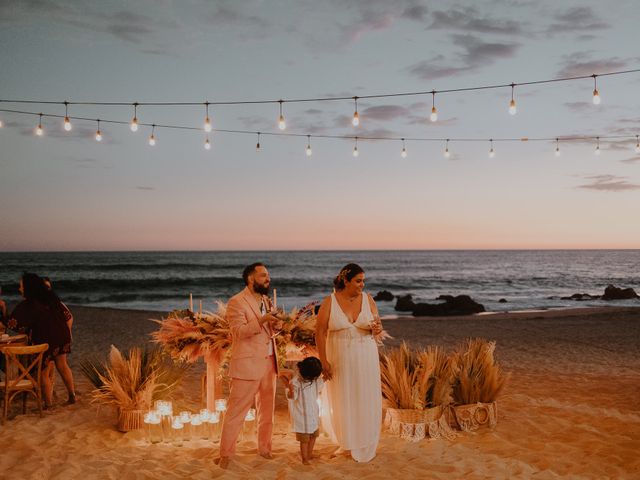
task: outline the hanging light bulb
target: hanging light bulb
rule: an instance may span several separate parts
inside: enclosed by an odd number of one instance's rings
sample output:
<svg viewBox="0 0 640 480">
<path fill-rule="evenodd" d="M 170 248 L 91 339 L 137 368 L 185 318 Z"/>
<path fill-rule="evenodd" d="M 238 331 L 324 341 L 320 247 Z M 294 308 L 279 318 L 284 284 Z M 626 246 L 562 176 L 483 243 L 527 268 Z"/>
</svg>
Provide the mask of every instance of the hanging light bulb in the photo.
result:
<svg viewBox="0 0 640 480">
<path fill-rule="evenodd" d="M 435 90 L 434 90 L 430 93 L 432 93 L 432 108 L 430 116 L 430 121 L 433 122 L 437 121 L 438 117 L 437 108 L 436 110 L 435 103 Z"/>
<path fill-rule="evenodd" d="M 211 121 L 209 115 L 209 102 L 205 102 L 206 112 L 204 124 L 204 128 L 205 132 L 211 132 L 212 128 Z"/>
<path fill-rule="evenodd" d="M 42 113 L 40 113 L 39 116 L 39 122 L 37 127 L 35 130 L 35 134 L 38 136 L 42 136 L 44 131 L 43 132 L 42 123 Z"/>
<path fill-rule="evenodd" d="M 493 141 L 494 140 L 490 139 L 490 149 L 488 154 L 489 158 L 494 158 L 495 156 L 495 151 L 493 147 Z"/>
<path fill-rule="evenodd" d="M 210 150 L 211 148 L 211 144 L 208 136 L 206 136 L 204 144 L 204 148 L 207 150 Z"/>
<path fill-rule="evenodd" d="M 133 103 L 134 109 L 134 115 L 130 124 L 130 128 L 132 132 L 136 132 L 138 129 L 137 109 L 138 103 Z"/>
<path fill-rule="evenodd" d="M 102 135 L 100 129 L 100 121 L 101 120 L 97 119 L 97 128 L 95 136 L 95 140 L 99 142 L 102 140 Z"/>
<path fill-rule="evenodd" d="M 4 126 L 4 121 L 3 123 L 2 119 L 0 119 L 0 128 L 3 128 Z"/>
<path fill-rule="evenodd" d="M 312 149 L 310 143 L 310 135 L 307 135 L 308 139 L 308 143 L 306 149 L 306 155 L 307 157 L 311 157 L 312 155 Z"/>
<path fill-rule="evenodd" d="M 556 138 L 556 141 L 555 156 L 558 157 L 562 154 L 561 153 L 559 147 L 559 140 L 560 139 Z"/>
<path fill-rule="evenodd" d="M 511 94 L 511 99 L 509 105 L 509 113 L 514 116 L 517 112 L 516 103 L 514 99 L 514 92 L 515 84 L 512 83 L 511 86 L 512 89 Z"/>
<path fill-rule="evenodd" d="M 402 140 L 403 146 L 401 152 L 401 156 L 402 158 L 406 158 L 407 156 L 407 152 L 405 146 L 405 140 L 403 137 Z"/>
<path fill-rule="evenodd" d="M 279 100 L 279 104 L 280 112 L 278 126 L 280 130 L 285 130 L 286 128 L 286 123 L 283 114 L 282 105 L 283 107 L 283 100 Z"/>
<path fill-rule="evenodd" d="M 261 151 L 260 138 L 260 132 L 257 132 L 257 139 L 256 148 L 256 152 L 260 152 Z"/>
<path fill-rule="evenodd" d="M 353 157 L 357 157 L 359 156 L 358 145 L 358 137 L 355 137 L 355 145 L 352 153 Z"/>
<path fill-rule="evenodd" d="M 638 135 L 636 135 L 636 138 L 637 142 L 635 147 L 635 151 L 636 153 L 640 153 L 640 136 Z"/>
<path fill-rule="evenodd" d="M 444 147 L 444 158 L 448 158 L 452 155 L 451 154 L 449 151 L 449 140 L 447 137 L 447 142 Z"/>
<path fill-rule="evenodd" d="M 154 134 L 155 130 L 155 124 L 153 124 L 152 127 L 152 132 L 149 138 L 149 145 L 151 146 L 155 146 L 156 144 L 156 138 Z"/>
<path fill-rule="evenodd" d="M 65 106 L 65 111 L 64 124 L 64 128 L 66 131 L 70 131 L 72 130 L 72 126 L 70 120 L 68 116 L 68 102 L 66 101 L 64 102 Z"/>
<path fill-rule="evenodd" d="M 597 75 L 593 74 L 595 75 L 592 75 L 594 79 L 594 85 L 593 96 L 592 101 L 593 99 L 593 104 L 598 105 L 601 103 L 601 98 L 599 92 L 597 88 Z"/>
<path fill-rule="evenodd" d="M 359 126 L 360 122 L 358 110 L 357 105 L 357 101 L 358 97 L 356 96 L 352 97 L 354 98 L 355 109 L 352 120 L 352 125 L 355 127 Z"/>
<path fill-rule="evenodd" d="M 597 143 L 596 141 L 596 146 L 594 152 L 594 154 L 598 156 L 599 155 L 601 154 L 600 146 L 599 141 L 599 137 L 596 137 Z"/>
</svg>

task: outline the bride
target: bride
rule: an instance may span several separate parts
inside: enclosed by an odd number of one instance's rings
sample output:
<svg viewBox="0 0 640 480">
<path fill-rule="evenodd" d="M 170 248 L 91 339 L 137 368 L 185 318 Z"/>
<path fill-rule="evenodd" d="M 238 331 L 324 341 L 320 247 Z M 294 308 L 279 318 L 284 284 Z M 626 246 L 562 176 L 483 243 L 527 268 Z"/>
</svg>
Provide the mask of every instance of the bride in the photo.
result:
<svg viewBox="0 0 640 480">
<path fill-rule="evenodd" d="M 319 356 L 323 366 L 323 374 L 327 382 L 322 397 L 322 425 L 333 441 L 346 451 L 350 451 L 352 458 L 358 462 L 367 462 L 374 458 L 380 435 L 382 408 L 380 374 L 377 344 L 373 337 L 382 331 L 377 308 L 371 296 L 363 292 L 365 275 L 363 268 L 352 262 L 341 269 L 334 281 L 335 292 L 324 299 L 318 313 L 316 334 Z"/>
</svg>

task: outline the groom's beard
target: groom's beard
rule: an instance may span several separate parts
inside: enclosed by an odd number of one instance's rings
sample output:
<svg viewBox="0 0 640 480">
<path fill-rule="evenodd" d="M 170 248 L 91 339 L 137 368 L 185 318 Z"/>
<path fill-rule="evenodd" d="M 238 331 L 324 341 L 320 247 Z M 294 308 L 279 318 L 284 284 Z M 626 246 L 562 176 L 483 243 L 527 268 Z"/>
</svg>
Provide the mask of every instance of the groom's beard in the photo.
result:
<svg viewBox="0 0 640 480">
<path fill-rule="evenodd" d="M 254 288 L 253 286 L 255 292 L 262 295 L 268 295 L 269 291 L 269 284 L 265 285 L 254 284 Z"/>
</svg>

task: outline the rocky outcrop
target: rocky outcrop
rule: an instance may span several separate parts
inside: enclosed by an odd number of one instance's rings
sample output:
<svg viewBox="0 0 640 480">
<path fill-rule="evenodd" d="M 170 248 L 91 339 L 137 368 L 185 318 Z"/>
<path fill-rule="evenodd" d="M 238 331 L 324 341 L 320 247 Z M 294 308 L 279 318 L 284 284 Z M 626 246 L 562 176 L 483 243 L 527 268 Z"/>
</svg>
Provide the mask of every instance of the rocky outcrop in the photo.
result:
<svg viewBox="0 0 640 480">
<path fill-rule="evenodd" d="M 436 300 L 445 300 L 445 302 L 440 304 L 433 304 L 421 303 L 415 304 L 412 312 L 414 316 L 445 316 L 468 315 L 486 311 L 484 306 L 476 302 L 467 295 L 452 296 L 450 295 L 441 295 Z"/>
<path fill-rule="evenodd" d="M 500 298 L 498 301 L 498 303 L 507 303 L 507 300 L 503 298 Z"/>
<path fill-rule="evenodd" d="M 384 290 L 379 292 L 372 298 L 376 301 L 393 301 L 395 297 L 391 292 Z"/>
<path fill-rule="evenodd" d="M 626 288 L 624 289 L 616 287 L 613 285 L 609 285 L 605 288 L 604 295 L 600 298 L 603 300 L 616 300 L 635 299 L 639 298 L 636 292 L 631 288 Z"/>
<path fill-rule="evenodd" d="M 412 294 L 406 294 L 408 295 L 398 296 L 396 304 L 394 308 L 397 311 L 406 312 L 410 312 L 414 310 L 415 304 L 412 299 Z"/>
<path fill-rule="evenodd" d="M 561 300 L 588 301 L 586 300 L 596 300 L 600 299 L 600 296 L 595 295 L 591 295 L 587 293 L 576 293 L 572 295 L 567 297 L 561 297 Z"/>
</svg>

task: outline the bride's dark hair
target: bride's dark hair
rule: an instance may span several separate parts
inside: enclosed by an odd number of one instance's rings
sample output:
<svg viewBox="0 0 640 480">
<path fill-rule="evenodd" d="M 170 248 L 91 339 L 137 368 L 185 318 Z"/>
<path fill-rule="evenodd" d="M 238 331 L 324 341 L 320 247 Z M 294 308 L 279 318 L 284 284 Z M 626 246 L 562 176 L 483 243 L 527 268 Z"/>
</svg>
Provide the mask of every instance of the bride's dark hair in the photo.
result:
<svg viewBox="0 0 640 480">
<path fill-rule="evenodd" d="M 335 278 L 333 282 L 335 290 L 339 291 L 345 288 L 346 281 L 350 281 L 357 275 L 364 272 L 363 268 L 358 265 L 354 263 L 349 263 L 342 268 L 339 273 Z"/>
</svg>

